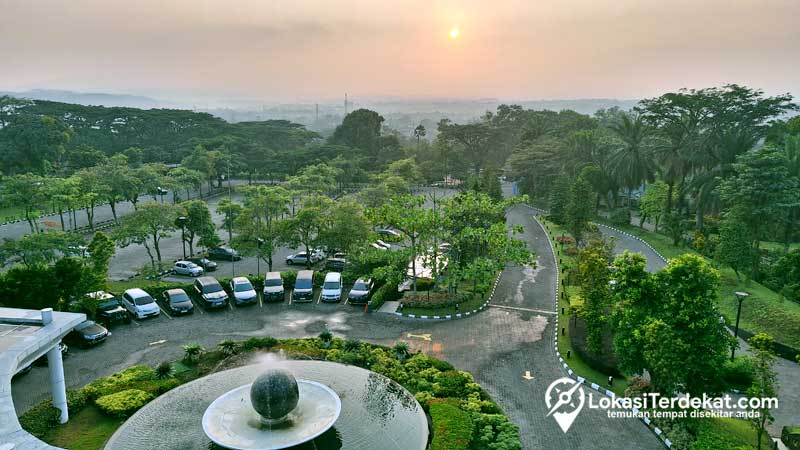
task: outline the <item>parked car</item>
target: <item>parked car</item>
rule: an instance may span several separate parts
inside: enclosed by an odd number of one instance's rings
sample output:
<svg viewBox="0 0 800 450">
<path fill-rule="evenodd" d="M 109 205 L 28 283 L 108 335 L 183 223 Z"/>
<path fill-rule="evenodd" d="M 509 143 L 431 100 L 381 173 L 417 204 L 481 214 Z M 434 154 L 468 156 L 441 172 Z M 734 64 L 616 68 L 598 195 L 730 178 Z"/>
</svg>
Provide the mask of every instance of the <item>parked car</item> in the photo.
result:
<svg viewBox="0 0 800 450">
<path fill-rule="evenodd" d="M 283 301 L 285 297 L 283 282 L 280 272 L 268 272 L 265 276 L 264 282 L 263 295 L 264 301 Z"/>
<path fill-rule="evenodd" d="M 70 256 L 72 256 L 86 258 L 92 257 L 90 253 L 87 246 L 78 245 L 80 246 L 68 246 L 66 253 Z"/>
<path fill-rule="evenodd" d="M 48 360 L 46 354 L 34 361 L 33 365 L 42 366 L 48 366 Z M 69 351 L 69 347 L 63 342 L 59 342 L 58 346 L 61 354 L 62 354 L 62 358 L 68 355 Z"/>
<path fill-rule="evenodd" d="M 212 259 L 234 261 L 242 260 L 242 256 L 235 250 L 231 248 L 227 247 L 216 247 L 208 250 L 208 258 Z"/>
<path fill-rule="evenodd" d="M 104 327 L 91 320 L 87 320 L 77 325 L 65 338 L 71 344 L 84 348 L 99 344 L 105 340 L 109 334 L 108 330 Z"/>
<path fill-rule="evenodd" d="M 376 242 L 372 243 L 369 245 L 375 249 L 383 251 L 387 250 L 387 248 L 381 245 Z"/>
<path fill-rule="evenodd" d="M 126 310 L 137 319 L 143 319 L 149 317 L 154 317 L 159 316 L 160 310 L 158 306 L 150 295 L 140 288 L 133 288 L 125 291 L 122 296 L 122 303 Z"/>
<path fill-rule="evenodd" d="M 326 269 L 339 272 L 343 271 L 347 263 L 346 258 L 346 254 L 342 253 L 335 253 L 333 257 L 327 259 L 326 264 Z"/>
<path fill-rule="evenodd" d="M 217 263 L 207 258 L 203 257 L 199 257 L 195 258 L 189 258 L 188 261 L 192 262 L 203 268 L 205 272 L 211 272 L 216 271 L 218 267 Z"/>
<path fill-rule="evenodd" d="M 337 272 L 330 272 L 326 274 L 322 289 L 321 296 L 321 301 L 332 302 L 341 301 L 342 293 L 341 273 Z"/>
<path fill-rule="evenodd" d="M 315 264 L 322 260 L 322 256 L 318 253 L 312 251 L 310 258 L 307 258 L 307 252 L 300 252 L 287 256 L 286 261 L 287 265 L 305 265 L 309 259 L 311 264 Z"/>
<path fill-rule="evenodd" d="M 348 294 L 348 302 L 352 304 L 364 304 L 368 302 L 372 294 L 373 285 L 373 281 L 370 279 L 358 278 Z"/>
<path fill-rule="evenodd" d="M 195 277 L 200 276 L 204 273 L 204 269 L 198 265 L 192 262 L 188 261 L 177 261 L 173 266 L 173 272 L 178 275 L 182 275 Z"/>
<path fill-rule="evenodd" d="M 309 302 L 313 301 L 313 276 L 314 272 L 311 270 L 300 270 L 297 275 L 294 288 L 291 295 L 292 302 Z"/>
<path fill-rule="evenodd" d="M 387 250 L 391 250 L 392 248 L 391 244 L 379 239 L 380 240 L 376 240 L 375 243 L 376 244 L 386 249 Z"/>
<path fill-rule="evenodd" d="M 233 294 L 235 303 L 237 305 L 255 304 L 258 300 L 258 295 L 255 289 L 247 277 L 236 277 L 231 280 L 230 285 L 230 289 Z"/>
<path fill-rule="evenodd" d="M 100 302 L 97 307 L 95 314 L 96 320 L 102 323 L 107 327 L 116 322 L 131 323 L 131 317 L 123 306 L 119 298 L 110 293 L 103 291 L 99 291 L 86 294 L 86 296 L 94 299 Z"/>
<path fill-rule="evenodd" d="M 182 289 L 170 289 L 163 292 L 163 301 L 166 308 L 174 315 L 193 314 L 194 306 L 186 292 Z"/>
<path fill-rule="evenodd" d="M 196 279 L 194 283 L 194 288 L 196 292 L 202 300 L 205 308 L 222 308 L 228 305 L 228 295 L 217 280 L 213 277 L 205 276 Z"/>
<path fill-rule="evenodd" d="M 375 231 L 378 235 L 389 239 L 392 240 L 400 240 L 402 237 L 400 233 L 394 230 L 390 229 L 379 229 Z"/>
</svg>

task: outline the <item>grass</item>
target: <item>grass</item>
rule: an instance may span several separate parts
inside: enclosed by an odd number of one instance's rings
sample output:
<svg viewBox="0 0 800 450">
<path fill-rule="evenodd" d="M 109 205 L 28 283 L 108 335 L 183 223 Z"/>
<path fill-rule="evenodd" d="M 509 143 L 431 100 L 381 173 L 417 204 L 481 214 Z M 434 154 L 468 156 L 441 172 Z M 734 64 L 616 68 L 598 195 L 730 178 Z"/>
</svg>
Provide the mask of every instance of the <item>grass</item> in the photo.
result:
<svg viewBox="0 0 800 450">
<path fill-rule="evenodd" d="M 104 414 L 95 405 L 89 405 L 72 416 L 67 424 L 55 427 L 44 436 L 43 440 L 55 446 L 72 450 L 97 450 L 102 448 L 107 441 L 121 424 L 123 420 L 110 417 Z"/>
<path fill-rule="evenodd" d="M 454 306 L 436 307 L 408 307 L 404 306 L 402 310 L 403 314 L 408 314 L 432 316 L 442 316 L 468 312 L 476 309 L 485 303 L 486 297 L 475 294 L 469 296 L 468 300 L 459 303 L 459 308 L 457 311 Z M 458 286 L 458 291 L 464 294 L 471 293 L 471 283 L 467 282 L 463 282 Z M 418 297 L 424 297 L 427 292 L 418 292 Z"/>
<path fill-rule="evenodd" d="M 571 315 L 569 304 L 562 295 L 559 301 L 559 306 L 565 310 L 563 315 L 559 309 L 559 326 L 564 329 L 564 334 L 559 331 L 558 340 L 558 348 L 561 355 L 576 375 L 585 378 L 588 382 L 597 384 L 602 387 L 607 388 L 607 375 L 595 369 L 582 359 L 573 347 L 570 339 Z M 559 280 L 564 280 L 566 276 L 565 267 L 574 267 L 577 263 L 575 257 L 566 254 L 560 250 L 561 246 L 554 238 L 563 235 L 569 236 L 569 232 L 561 226 L 541 218 L 541 223 L 545 226 L 552 243 L 557 252 L 555 257 L 560 260 L 559 269 Z M 623 395 L 628 385 L 628 380 L 615 379 L 611 390 L 618 395 Z M 564 290 L 569 297 L 579 294 L 581 289 L 577 286 L 569 285 Z M 570 354 L 569 360 L 567 356 L 568 350 Z"/>
<path fill-rule="evenodd" d="M 748 421 L 740 419 L 728 418 L 709 418 L 707 419 L 698 419 L 703 421 L 698 431 L 698 441 L 705 441 L 717 445 L 726 445 L 718 448 L 749 448 L 756 448 L 757 444 L 756 433 Z M 772 449 L 772 443 L 767 432 L 762 438 L 762 449 Z"/>
<path fill-rule="evenodd" d="M 706 258 L 717 267 L 721 275 L 720 294 L 717 304 L 721 313 L 729 324 L 735 323 L 738 304 L 734 293 L 742 290 L 751 294 L 743 304 L 740 322 L 740 328 L 754 333 L 763 332 L 770 334 L 780 343 L 796 348 L 800 348 L 800 304 L 788 300 L 779 294 L 756 282 L 737 278 L 733 270 L 727 267 L 720 267 L 713 260 Z M 682 245 L 674 246 L 671 239 L 664 235 L 633 226 L 614 226 L 646 241 L 666 258 L 672 258 L 685 253 L 699 254 L 694 250 Z"/>
</svg>

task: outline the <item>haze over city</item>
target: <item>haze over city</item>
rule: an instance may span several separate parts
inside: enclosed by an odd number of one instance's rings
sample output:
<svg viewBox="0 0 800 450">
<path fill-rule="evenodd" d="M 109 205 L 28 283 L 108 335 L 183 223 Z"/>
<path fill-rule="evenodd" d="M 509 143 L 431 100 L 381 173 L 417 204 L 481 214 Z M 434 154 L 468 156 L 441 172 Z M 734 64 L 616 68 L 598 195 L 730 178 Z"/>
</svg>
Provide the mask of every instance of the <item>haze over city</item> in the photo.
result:
<svg viewBox="0 0 800 450">
<path fill-rule="evenodd" d="M 341 0 L 333 7 L 329 2 L 197 1 L 165 2 L 149 0 L 133 2 L 82 0 L 69 2 L 0 0 L 0 91 L 51 89 L 132 94 L 184 101 L 240 99 L 268 102 L 312 102 L 339 99 L 346 91 L 356 98 L 493 98 L 513 100 L 595 98 L 639 99 L 684 87 L 703 87 L 733 83 L 759 87 L 769 94 L 800 91 L 800 60 L 793 58 L 800 35 L 795 19 L 800 15 L 800 3 L 794 0 L 744 1 L 571 1 L 389 1 Z"/>
</svg>

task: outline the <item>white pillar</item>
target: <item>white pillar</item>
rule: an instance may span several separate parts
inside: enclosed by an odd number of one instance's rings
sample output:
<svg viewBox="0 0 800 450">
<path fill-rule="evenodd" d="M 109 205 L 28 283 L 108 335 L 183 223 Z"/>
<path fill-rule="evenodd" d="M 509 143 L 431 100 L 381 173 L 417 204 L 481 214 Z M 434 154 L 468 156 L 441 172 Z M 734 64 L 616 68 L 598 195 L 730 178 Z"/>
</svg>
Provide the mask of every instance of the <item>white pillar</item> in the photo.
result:
<svg viewBox="0 0 800 450">
<path fill-rule="evenodd" d="M 68 421 L 68 412 L 65 380 L 63 368 L 63 361 L 61 351 L 58 344 L 57 344 L 46 353 L 47 357 L 50 375 L 51 391 L 53 398 L 53 405 L 61 411 L 60 420 L 61 425 Z M 52 322 L 52 308 L 41 309 L 42 317 L 42 322 L 45 327 Z"/>
</svg>

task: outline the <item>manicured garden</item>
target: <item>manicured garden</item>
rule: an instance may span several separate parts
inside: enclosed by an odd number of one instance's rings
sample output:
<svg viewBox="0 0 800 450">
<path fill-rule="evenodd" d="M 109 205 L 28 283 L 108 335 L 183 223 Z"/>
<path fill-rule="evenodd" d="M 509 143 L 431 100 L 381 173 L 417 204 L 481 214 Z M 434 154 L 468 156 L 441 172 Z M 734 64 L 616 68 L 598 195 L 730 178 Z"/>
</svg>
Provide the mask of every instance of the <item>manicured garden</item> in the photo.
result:
<svg viewBox="0 0 800 450">
<path fill-rule="evenodd" d="M 354 365 L 374 371 L 396 381 L 412 393 L 431 417 L 433 437 L 429 448 L 439 450 L 522 450 L 518 429 L 467 372 L 459 371 L 448 363 L 419 353 L 411 353 L 405 343 L 399 343 L 392 348 L 336 338 L 326 331 L 316 338 L 279 340 L 269 337 L 254 337 L 242 342 L 223 341 L 215 349 L 203 349 L 196 345 L 186 345 L 183 359 L 152 368 L 147 366 L 134 366 L 114 375 L 96 380 L 80 389 L 68 391 L 71 419 L 65 426 L 57 423 L 57 411 L 49 400 L 42 402 L 20 417 L 23 427 L 48 443 L 73 450 L 99 450 L 126 418 L 157 396 L 177 386 L 217 371 L 248 363 L 247 353 L 264 352 L 280 352 L 290 359 L 319 359 Z"/>
</svg>

